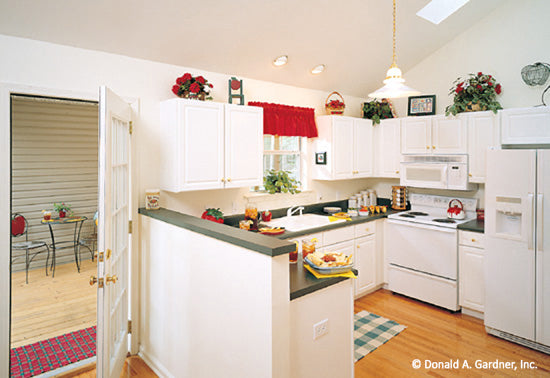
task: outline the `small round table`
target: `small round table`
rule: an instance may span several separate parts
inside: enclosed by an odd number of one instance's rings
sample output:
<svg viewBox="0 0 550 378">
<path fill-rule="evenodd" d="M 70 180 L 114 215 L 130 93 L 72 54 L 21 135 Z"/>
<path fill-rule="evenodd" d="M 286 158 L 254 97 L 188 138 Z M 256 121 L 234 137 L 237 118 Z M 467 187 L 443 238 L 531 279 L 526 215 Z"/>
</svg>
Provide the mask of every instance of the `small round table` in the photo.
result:
<svg viewBox="0 0 550 378">
<path fill-rule="evenodd" d="M 74 248 L 75 261 L 77 269 L 80 274 L 80 267 L 78 259 L 78 250 L 80 238 L 80 234 L 82 226 L 85 220 L 89 219 L 83 215 L 79 217 L 75 217 L 53 218 L 46 220 L 42 219 L 41 224 L 48 224 L 52 242 L 50 246 L 53 251 L 52 263 L 51 270 L 53 271 L 52 276 L 54 278 L 55 271 L 56 249 Z M 55 239 L 52 225 L 61 224 L 72 224 L 73 222 L 75 225 L 74 236 L 73 241 L 67 241 L 55 242 Z"/>
</svg>

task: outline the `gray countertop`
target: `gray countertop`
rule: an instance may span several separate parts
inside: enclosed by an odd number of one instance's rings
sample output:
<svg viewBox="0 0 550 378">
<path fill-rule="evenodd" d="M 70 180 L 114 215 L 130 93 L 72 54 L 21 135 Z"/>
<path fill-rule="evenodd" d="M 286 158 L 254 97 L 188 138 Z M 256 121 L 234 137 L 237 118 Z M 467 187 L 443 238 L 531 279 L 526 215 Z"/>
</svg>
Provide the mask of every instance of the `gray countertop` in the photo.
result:
<svg viewBox="0 0 550 378">
<path fill-rule="evenodd" d="M 138 213 L 164 222 L 230 243 L 270 256 L 276 256 L 288 253 L 295 250 L 295 244 L 284 239 L 292 239 L 300 236 L 363 223 L 383 218 L 396 211 L 389 209 L 387 213 L 364 217 L 352 217 L 351 221 L 333 223 L 322 227 L 313 228 L 297 232 L 289 232 L 276 236 L 268 236 L 253 232 L 242 230 L 235 226 L 238 222 L 239 216 L 231 216 L 229 221 L 231 225 L 212 222 L 193 216 L 162 208 L 158 210 L 147 210 L 141 207 Z M 302 266 L 302 262 L 300 261 L 296 264 L 289 264 L 290 276 L 290 299 L 292 300 L 340 282 L 348 278 L 340 277 L 317 279 Z"/>
<path fill-rule="evenodd" d="M 480 221 L 476 219 L 475 219 L 468 222 L 461 224 L 460 224 L 456 227 L 460 230 L 471 231 L 473 232 L 484 233 L 484 221 L 482 220 Z"/>
</svg>

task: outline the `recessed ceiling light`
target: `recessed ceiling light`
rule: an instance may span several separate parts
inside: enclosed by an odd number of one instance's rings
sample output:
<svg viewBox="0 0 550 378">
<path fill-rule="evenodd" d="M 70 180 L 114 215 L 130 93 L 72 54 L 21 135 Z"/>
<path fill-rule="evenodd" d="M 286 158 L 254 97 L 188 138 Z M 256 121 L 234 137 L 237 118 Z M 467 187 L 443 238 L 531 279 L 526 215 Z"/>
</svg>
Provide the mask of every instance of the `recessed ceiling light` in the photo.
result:
<svg viewBox="0 0 550 378">
<path fill-rule="evenodd" d="M 312 74 L 318 74 L 322 73 L 325 69 L 325 67 L 324 63 L 313 68 L 311 71 Z"/>
<path fill-rule="evenodd" d="M 433 0 L 426 5 L 426 6 L 416 13 L 416 15 L 429 21 L 437 25 L 459 9 L 470 0 Z"/>
<path fill-rule="evenodd" d="M 284 55 L 277 57 L 273 62 L 273 64 L 276 66 L 280 66 L 285 65 L 288 61 L 288 57 L 287 55 Z"/>
</svg>

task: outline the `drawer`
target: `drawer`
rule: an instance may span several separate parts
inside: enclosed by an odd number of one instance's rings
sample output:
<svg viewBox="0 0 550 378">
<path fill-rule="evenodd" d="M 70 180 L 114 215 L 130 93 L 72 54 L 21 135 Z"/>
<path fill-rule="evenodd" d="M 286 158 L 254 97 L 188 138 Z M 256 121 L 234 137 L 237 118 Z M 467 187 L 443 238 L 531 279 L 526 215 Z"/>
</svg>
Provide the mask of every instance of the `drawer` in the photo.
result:
<svg viewBox="0 0 550 378">
<path fill-rule="evenodd" d="M 332 244 L 354 239 L 354 226 L 349 226 L 323 232 L 323 246 L 328 246 Z"/>
<path fill-rule="evenodd" d="M 364 223 L 356 225 L 355 226 L 355 238 L 357 238 L 370 235 L 375 233 L 376 231 L 376 221 L 372 221 Z"/>
<path fill-rule="evenodd" d="M 307 239 L 311 240 L 311 239 L 315 238 L 318 240 L 316 244 L 316 248 L 319 248 L 323 246 L 324 245 L 323 238 L 323 233 L 321 232 L 317 233 L 315 233 L 302 236 L 299 237 L 294 240 L 299 240 L 301 244 L 301 242 L 302 240 Z"/>
<path fill-rule="evenodd" d="M 485 235 L 482 233 L 473 232 L 469 231 L 461 231 L 463 230 L 459 231 L 459 244 L 462 245 L 475 247 L 484 249 L 484 239 Z"/>
</svg>

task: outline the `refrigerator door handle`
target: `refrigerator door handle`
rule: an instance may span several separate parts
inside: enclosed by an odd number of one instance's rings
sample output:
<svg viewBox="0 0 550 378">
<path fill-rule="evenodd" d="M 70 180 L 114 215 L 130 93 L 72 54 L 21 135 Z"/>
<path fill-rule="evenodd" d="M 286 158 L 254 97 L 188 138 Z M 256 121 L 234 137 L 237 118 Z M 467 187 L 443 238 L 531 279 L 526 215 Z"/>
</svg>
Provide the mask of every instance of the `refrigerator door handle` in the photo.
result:
<svg viewBox="0 0 550 378">
<path fill-rule="evenodd" d="M 543 213 L 543 194 L 539 193 L 538 192 L 537 199 L 537 232 L 536 236 L 537 250 L 541 252 L 543 251 L 543 218 L 544 220 Z"/>
<path fill-rule="evenodd" d="M 528 250 L 533 250 L 535 234 L 533 227 L 534 225 L 534 216 L 533 212 L 534 202 L 534 194 L 530 193 L 527 196 L 527 205 L 528 209 L 527 214 L 527 222 L 529 222 L 529 226 L 527 230 L 528 246 Z"/>
</svg>

